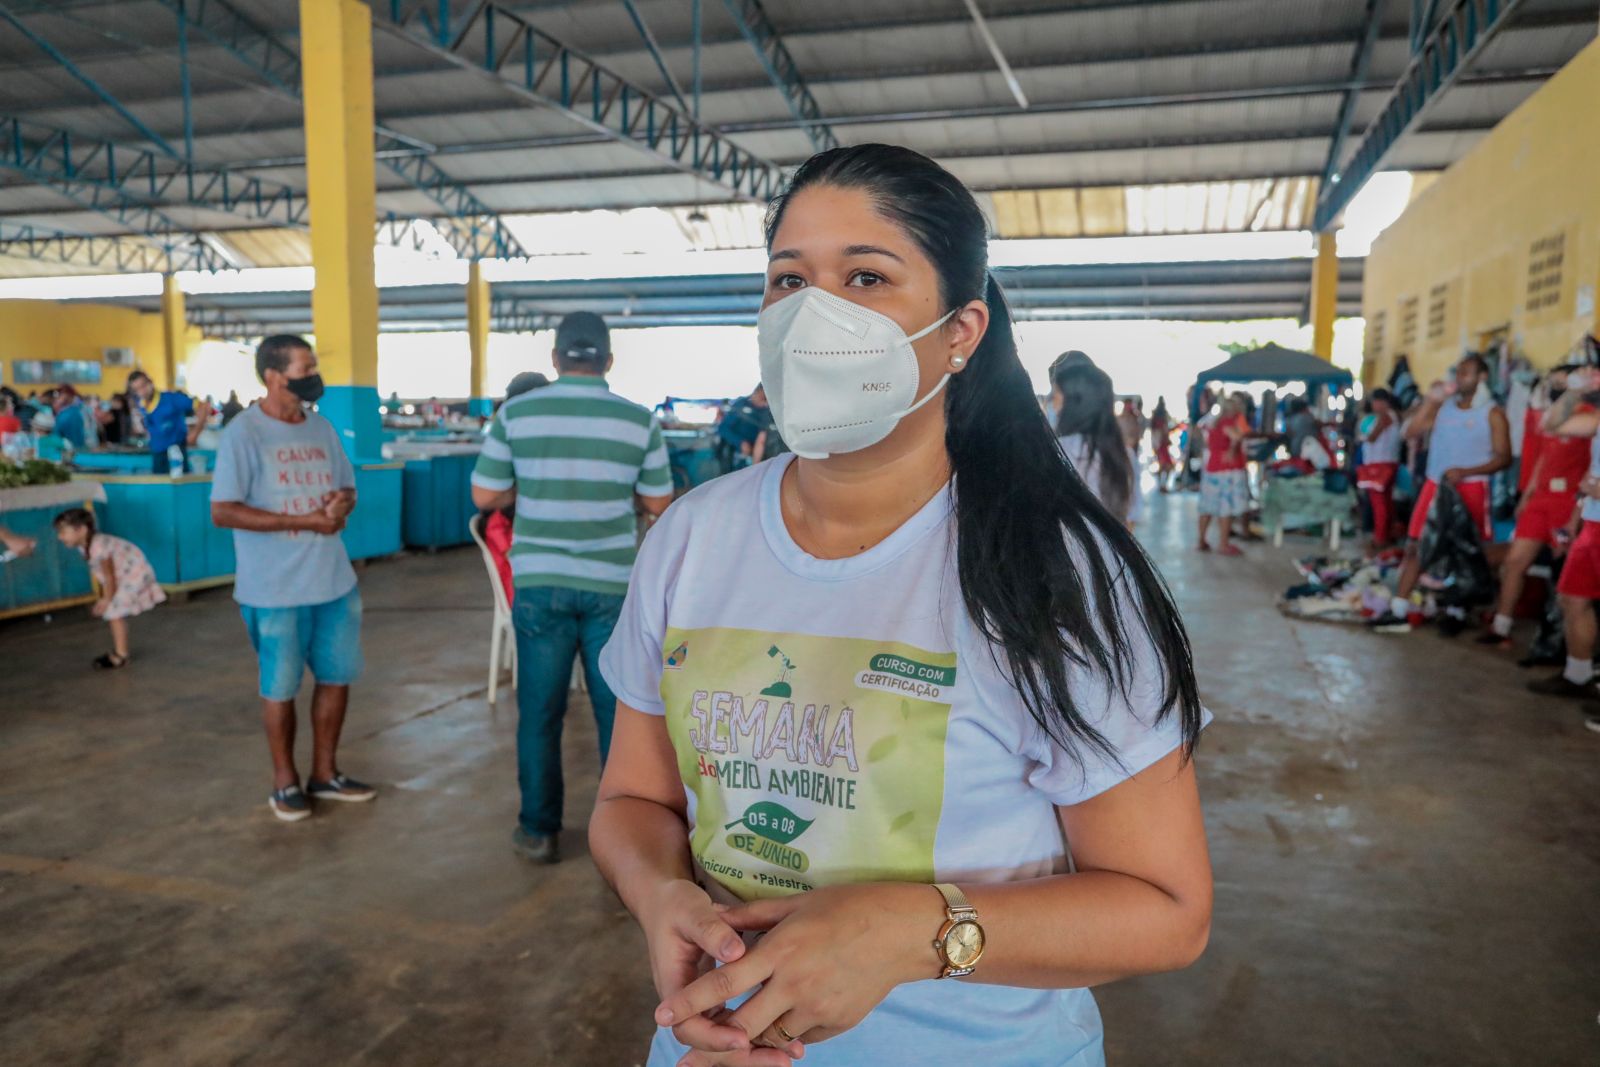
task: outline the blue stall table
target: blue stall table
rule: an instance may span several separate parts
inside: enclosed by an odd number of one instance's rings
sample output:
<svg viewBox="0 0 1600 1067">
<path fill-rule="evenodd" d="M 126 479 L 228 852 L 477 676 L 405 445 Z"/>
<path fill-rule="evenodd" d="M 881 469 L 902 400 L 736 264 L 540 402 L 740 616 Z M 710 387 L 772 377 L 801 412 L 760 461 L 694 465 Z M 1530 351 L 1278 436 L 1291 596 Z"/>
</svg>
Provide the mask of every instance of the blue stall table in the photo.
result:
<svg viewBox="0 0 1600 1067">
<path fill-rule="evenodd" d="M 717 452 L 717 439 L 714 430 L 665 430 L 662 434 L 668 453 L 675 491 L 680 494 L 720 476 L 723 472 L 722 462 Z"/>
<path fill-rule="evenodd" d="M 0 619 L 45 612 L 91 603 L 95 598 L 89 571 L 80 554 L 59 544 L 51 524 L 58 513 L 74 506 L 93 509 L 106 499 L 100 485 L 77 481 L 61 485 L 33 486 L 0 490 L 0 522 L 19 535 L 35 538 L 38 544 L 32 555 L 0 565 Z"/>
<path fill-rule="evenodd" d="M 342 538 L 352 559 L 359 560 L 391 555 L 400 552 L 403 546 L 401 532 L 403 462 L 374 461 L 356 463 L 357 507 L 350 517 Z"/>
<path fill-rule="evenodd" d="M 78 470 L 96 472 L 137 475 L 148 475 L 153 473 L 153 456 L 145 450 L 110 448 L 74 452 L 71 465 Z M 195 448 L 189 451 L 191 469 L 197 473 L 215 470 L 215 450 Z"/>
<path fill-rule="evenodd" d="M 236 566 L 231 531 L 215 528 L 210 519 L 211 474 L 191 474 L 174 478 L 168 475 L 140 474 L 135 475 L 91 474 L 105 489 L 106 503 L 101 525 L 105 531 L 133 542 L 146 554 L 160 583 L 170 592 L 182 592 L 230 583 Z"/>
<path fill-rule="evenodd" d="M 471 475 L 477 459 L 477 447 L 462 452 L 458 447 L 455 451 L 425 455 L 407 455 L 396 448 L 397 457 L 404 456 L 404 475 L 402 536 L 407 546 L 431 549 L 471 543 L 468 522 L 476 512 L 471 495 Z"/>
<path fill-rule="evenodd" d="M 138 545 L 148 557 L 159 581 L 170 592 L 184 592 L 231 583 L 236 567 L 232 530 L 215 527 L 210 518 L 211 474 L 195 474 L 178 477 L 147 475 L 88 475 L 103 487 L 105 503 L 101 527 Z M 352 559 L 359 560 L 400 552 L 401 463 L 374 462 L 356 464 L 357 505 L 342 535 Z"/>
</svg>

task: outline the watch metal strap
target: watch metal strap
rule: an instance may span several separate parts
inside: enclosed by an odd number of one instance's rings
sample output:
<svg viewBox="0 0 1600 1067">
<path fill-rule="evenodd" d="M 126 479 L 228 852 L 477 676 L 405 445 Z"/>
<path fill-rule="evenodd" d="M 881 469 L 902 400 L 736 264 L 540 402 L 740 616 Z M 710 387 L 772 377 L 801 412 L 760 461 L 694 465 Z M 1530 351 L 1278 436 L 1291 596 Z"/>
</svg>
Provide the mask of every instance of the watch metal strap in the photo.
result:
<svg viewBox="0 0 1600 1067">
<path fill-rule="evenodd" d="M 944 899 L 952 919 L 976 917 L 976 911 L 958 887 L 952 884 L 942 883 L 934 885 Z"/>
</svg>

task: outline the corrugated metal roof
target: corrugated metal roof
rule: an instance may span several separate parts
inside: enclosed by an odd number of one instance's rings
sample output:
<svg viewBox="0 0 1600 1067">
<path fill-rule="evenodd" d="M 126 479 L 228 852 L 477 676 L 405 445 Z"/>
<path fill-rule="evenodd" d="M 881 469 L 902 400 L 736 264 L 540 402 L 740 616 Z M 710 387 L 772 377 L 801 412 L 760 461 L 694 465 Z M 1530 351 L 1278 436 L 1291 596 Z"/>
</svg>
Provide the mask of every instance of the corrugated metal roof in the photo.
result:
<svg viewBox="0 0 1600 1067">
<path fill-rule="evenodd" d="M 1363 24 L 1364 0 L 982 0 L 983 11 L 1033 105 L 1020 112 L 959 0 L 897 0 L 892 4 L 810 0 L 766 7 L 823 111 L 844 143 L 886 139 L 930 152 L 980 190 L 1022 190 L 1308 176 L 1320 173 Z M 374 35 L 377 117 L 386 127 L 438 148 L 431 161 L 496 211 L 518 213 L 702 202 L 727 196 L 631 145 L 615 143 L 556 109 L 532 105 L 482 73 L 460 69 L 391 32 Z M 1439 167 L 1456 158 L 1596 34 L 1593 0 L 1528 0 L 1468 74 L 1390 157 L 1394 167 Z M 8 0 L 23 18 L 174 145 L 183 143 L 175 25 L 169 7 L 154 0 Z M 190 44 L 196 163 L 229 166 L 303 190 L 306 184 L 300 103 L 218 44 L 194 32 Z M 703 117 L 752 152 L 787 166 L 804 159 L 811 147 L 724 4 L 705 4 Z M 132 146 L 140 142 L 131 126 L 23 37 L 0 34 L 0 112 Z M 665 93 L 665 83 L 622 6 L 613 0 L 501 0 L 537 27 L 585 51 L 648 90 Z M 121 232 L 122 225 L 0 167 L 0 215 L 87 233 Z M 1371 119 L 1408 63 L 1409 0 L 1386 0 L 1383 27 L 1356 109 L 1358 124 Z M 676 0 L 637 0 L 676 78 L 687 87 L 692 59 L 688 5 Z M 441 208 L 382 165 L 378 168 L 380 213 L 426 215 Z M 297 48 L 297 0 L 253 0 L 249 15 L 290 49 Z M 172 201 L 162 207 L 179 225 L 254 230 L 258 219 Z M 265 259 L 294 262 L 296 237 Z"/>
</svg>

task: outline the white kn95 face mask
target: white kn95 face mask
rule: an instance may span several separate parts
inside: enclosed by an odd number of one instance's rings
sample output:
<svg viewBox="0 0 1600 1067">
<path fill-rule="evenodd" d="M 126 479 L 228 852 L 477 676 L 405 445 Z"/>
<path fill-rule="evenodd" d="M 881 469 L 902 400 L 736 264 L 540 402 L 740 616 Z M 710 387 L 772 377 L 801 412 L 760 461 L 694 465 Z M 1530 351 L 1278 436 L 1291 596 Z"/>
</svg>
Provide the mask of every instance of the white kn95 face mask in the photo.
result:
<svg viewBox="0 0 1600 1067">
<path fill-rule="evenodd" d="M 955 313 L 955 309 L 910 337 L 889 317 L 815 287 L 776 301 L 760 313 L 757 324 L 760 369 L 771 412 L 784 442 L 798 457 L 813 459 L 858 451 L 884 440 L 900 420 L 939 394 L 950 376 L 947 372 L 922 400 L 915 400 L 921 378 L 912 343 L 941 326 Z"/>
</svg>

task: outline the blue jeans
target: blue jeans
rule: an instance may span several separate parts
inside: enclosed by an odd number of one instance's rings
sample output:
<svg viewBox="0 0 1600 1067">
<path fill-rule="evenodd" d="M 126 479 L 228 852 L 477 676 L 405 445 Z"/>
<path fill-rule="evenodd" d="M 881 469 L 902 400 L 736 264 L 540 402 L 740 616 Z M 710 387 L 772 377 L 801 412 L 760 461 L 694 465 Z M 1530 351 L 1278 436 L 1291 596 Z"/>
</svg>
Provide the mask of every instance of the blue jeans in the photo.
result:
<svg viewBox="0 0 1600 1067">
<path fill-rule="evenodd" d="M 267 700 L 287 701 L 295 699 L 308 666 L 317 684 L 337 686 L 353 684 L 363 672 L 363 660 L 360 638 L 363 609 L 358 587 L 342 598 L 322 604 L 279 608 L 240 606 L 253 648 L 258 656 L 260 695 Z"/>
<path fill-rule="evenodd" d="M 581 654 L 598 736 L 602 765 L 607 757 L 615 714 L 615 697 L 599 672 L 599 657 L 616 624 L 625 597 L 619 594 L 604 594 L 559 587 L 516 588 L 512 612 L 517 652 L 517 694 L 519 717 L 517 735 L 518 779 L 521 795 L 519 824 L 529 834 L 550 835 L 561 830 L 564 786 L 561 763 L 561 737 L 575 656 Z"/>
</svg>

